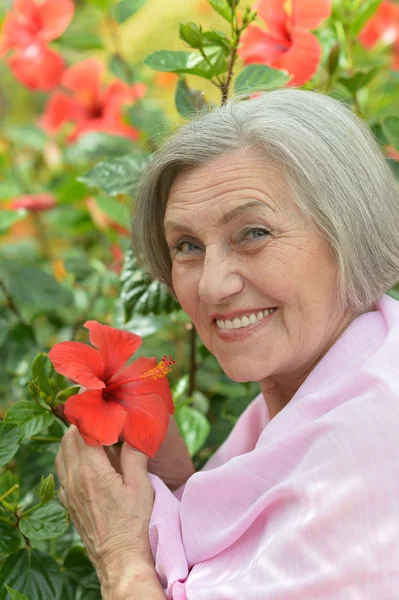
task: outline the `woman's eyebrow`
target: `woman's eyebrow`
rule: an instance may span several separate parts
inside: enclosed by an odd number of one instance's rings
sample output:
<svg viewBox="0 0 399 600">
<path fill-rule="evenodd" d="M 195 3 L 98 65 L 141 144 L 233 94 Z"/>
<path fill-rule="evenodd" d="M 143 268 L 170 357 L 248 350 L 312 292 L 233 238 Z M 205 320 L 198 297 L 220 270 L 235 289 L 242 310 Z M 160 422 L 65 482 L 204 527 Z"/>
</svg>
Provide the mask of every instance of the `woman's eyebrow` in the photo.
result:
<svg viewBox="0 0 399 600">
<path fill-rule="evenodd" d="M 264 202 L 257 200 L 253 200 L 243 204 L 241 204 L 225 214 L 221 217 L 216 226 L 224 225 L 243 212 L 250 208 L 255 207 L 265 207 L 274 212 L 273 208 L 268 204 Z M 169 228 L 170 230 L 177 229 L 181 230 L 182 229 L 189 231 L 193 230 L 188 226 L 177 223 L 169 220 L 165 222 L 164 228 L 166 232 Z"/>
</svg>

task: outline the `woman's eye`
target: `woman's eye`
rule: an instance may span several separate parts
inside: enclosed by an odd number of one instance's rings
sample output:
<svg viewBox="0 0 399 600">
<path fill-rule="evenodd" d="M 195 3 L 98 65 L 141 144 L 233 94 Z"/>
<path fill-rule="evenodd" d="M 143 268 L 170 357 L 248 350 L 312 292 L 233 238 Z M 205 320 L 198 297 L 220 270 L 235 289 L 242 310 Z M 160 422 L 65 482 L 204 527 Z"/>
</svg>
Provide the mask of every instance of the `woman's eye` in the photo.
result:
<svg viewBox="0 0 399 600">
<path fill-rule="evenodd" d="M 242 232 L 241 239 L 246 240 L 251 240 L 263 238 L 271 233 L 267 230 L 263 228 L 250 228 L 248 229 L 247 229 Z"/>
<path fill-rule="evenodd" d="M 190 241 L 185 241 L 183 240 L 175 245 L 174 248 L 175 252 L 178 253 L 189 254 L 193 252 L 198 249 L 199 249 L 197 245 Z"/>
</svg>

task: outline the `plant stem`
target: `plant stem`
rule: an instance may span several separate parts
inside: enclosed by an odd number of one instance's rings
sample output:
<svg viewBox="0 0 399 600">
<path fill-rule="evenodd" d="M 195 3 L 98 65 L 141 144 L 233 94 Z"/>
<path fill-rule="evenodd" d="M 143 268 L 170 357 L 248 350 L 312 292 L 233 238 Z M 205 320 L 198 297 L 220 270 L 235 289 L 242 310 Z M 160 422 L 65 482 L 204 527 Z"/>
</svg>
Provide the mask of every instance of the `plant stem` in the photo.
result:
<svg viewBox="0 0 399 600">
<path fill-rule="evenodd" d="M 32 436 L 31 435 L 30 440 L 48 442 L 61 442 L 61 439 L 63 438 L 51 437 L 44 437 Z"/>
<path fill-rule="evenodd" d="M 14 491 L 19 488 L 19 484 L 16 483 L 5 493 L 0 497 L 0 503 L 3 500 Z"/>
<path fill-rule="evenodd" d="M 69 427 L 70 426 L 70 422 L 61 414 L 57 411 L 57 407 L 51 406 L 51 410 L 55 416 L 58 419 Z"/>
<path fill-rule="evenodd" d="M 227 73 L 226 78 L 220 88 L 222 93 L 222 106 L 227 102 L 229 95 L 229 90 L 234 70 L 234 66 L 237 56 L 237 51 L 240 40 L 241 35 L 245 28 L 246 27 L 239 28 L 237 24 L 237 19 L 236 8 L 232 8 L 232 46 L 229 63 L 228 69 Z"/>
<path fill-rule="evenodd" d="M 193 323 L 191 323 L 192 326 L 189 332 L 190 340 L 190 360 L 189 377 L 189 381 L 188 396 L 191 396 L 195 390 L 196 384 L 196 372 L 197 368 L 196 353 L 196 330 Z"/>
<path fill-rule="evenodd" d="M 37 239 L 38 239 L 42 255 L 44 259 L 52 260 L 52 255 L 47 235 L 43 223 L 39 214 L 33 213 L 31 215 L 32 221 L 35 227 Z"/>
<path fill-rule="evenodd" d="M 42 506 L 44 505 L 41 503 L 38 504 L 32 507 L 25 512 L 23 512 L 19 515 L 19 519 L 21 519 L 25 517 L 29 514 L 30 514 Z"/>
<path fill-rule="evenodd" d="M 0 279 L 0 287 L 3 291 L 4 294 L 6 298 L 6 303 L 8 307 L 12 310 L 17 317 L 19 321 L 22 325 L 28 326 L 18 309 L 4 282 Z"/>
</svg>

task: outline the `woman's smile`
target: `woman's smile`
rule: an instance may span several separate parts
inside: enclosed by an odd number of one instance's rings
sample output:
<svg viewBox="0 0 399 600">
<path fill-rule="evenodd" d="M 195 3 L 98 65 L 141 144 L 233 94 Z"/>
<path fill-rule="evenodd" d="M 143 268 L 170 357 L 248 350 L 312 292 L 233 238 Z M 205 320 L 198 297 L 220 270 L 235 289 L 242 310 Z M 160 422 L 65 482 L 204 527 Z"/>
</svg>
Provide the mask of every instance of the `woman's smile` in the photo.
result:
<svg viewBox="0 0 399 600">
<path fill-rule="evenodd" d="M 215 319 L 213 322 L 217 332 L 223 340 L 233 342 L 242 340 L 250 336 L 254 331 L 258 332 L 259 329 L 267 325 L 277 308 L 268 309 L 246 313 L 240 317 L 235 317 L 232 319 Z"/>
</svg>

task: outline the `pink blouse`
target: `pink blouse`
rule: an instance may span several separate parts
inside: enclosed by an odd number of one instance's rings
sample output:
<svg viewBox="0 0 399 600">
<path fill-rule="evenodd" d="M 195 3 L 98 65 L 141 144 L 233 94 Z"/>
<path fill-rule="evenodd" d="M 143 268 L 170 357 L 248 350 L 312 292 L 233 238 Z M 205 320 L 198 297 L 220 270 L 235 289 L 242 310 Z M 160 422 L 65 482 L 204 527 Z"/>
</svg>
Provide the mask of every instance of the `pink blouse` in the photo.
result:
<svg viewBox="0 0 399 600">
<path fill-rule="evenodd" d="M 157 572 L 167 598 L 175 600 L 399 600 L 399 302 L 384 294 L 374 311 L 357 317 L 311 373 L 285 408 L 270 421 L 265 400 L 260 394 L 242 414 L 228 438 L 200 471 L 191 476 L 185 485 L 172 494 L 158 476 L 150 475 L 156 496 L 149 530 L 152 551 Z"/>
</svg>

